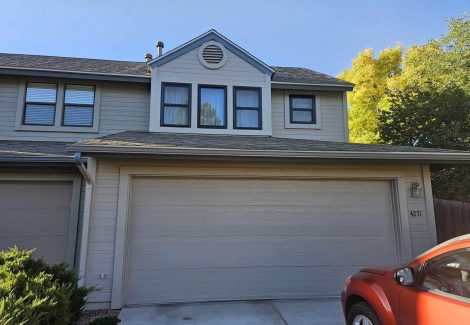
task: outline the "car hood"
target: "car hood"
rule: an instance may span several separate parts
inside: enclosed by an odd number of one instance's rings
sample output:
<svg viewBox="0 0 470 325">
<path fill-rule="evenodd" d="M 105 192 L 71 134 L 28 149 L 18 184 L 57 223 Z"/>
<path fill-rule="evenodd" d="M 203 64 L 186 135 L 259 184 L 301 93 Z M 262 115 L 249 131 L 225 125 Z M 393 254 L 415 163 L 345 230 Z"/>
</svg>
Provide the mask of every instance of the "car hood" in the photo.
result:
<svg viewBox="0 0 470 325">
<path fill-rule="evenodd" d="M 396 266 L 382 266 L 380 267 L 370 267 L 361 269 L 360 272 L 371 273 L 376 274 L 383 275 L 390 272 L 394 271 L 396 268 Z"/>
</svg>

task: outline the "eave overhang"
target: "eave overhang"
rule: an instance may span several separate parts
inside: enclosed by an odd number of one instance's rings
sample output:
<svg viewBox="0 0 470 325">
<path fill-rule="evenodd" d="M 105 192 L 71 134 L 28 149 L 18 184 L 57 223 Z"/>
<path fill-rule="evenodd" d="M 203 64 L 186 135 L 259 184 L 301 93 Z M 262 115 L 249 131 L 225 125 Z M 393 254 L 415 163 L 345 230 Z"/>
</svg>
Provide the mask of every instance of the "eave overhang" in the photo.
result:
<svg viewBox="0 0 470 325">
<path fill-rule="evenodd" d="M 231 149 L 196 148 L 174 147 L 155 147 L 151 148 L 147 147 L 143 148 L 138 146 L 109 146 L 72 144 L 67 146 L 67 151 L 73 152 L 77 151 L 87 155 L 98 155 L 102 154 L 118 156 L 137 156 L 141 155 L 158 157 L 159 156 L 173 156 L 177 157 L 181 156 L 192 157 L 244 157 L 274 159 L 280 158 L 287 159 L 341 160 L 350 161 L 360 161 L 364 162 L 375 161 L 390 161 L 432 163 L 470 164 L 470 153 L 438 152 L 385 152 L 347 151 L 300 151 L 278 150 L 253 150 Z"/>
</svg>

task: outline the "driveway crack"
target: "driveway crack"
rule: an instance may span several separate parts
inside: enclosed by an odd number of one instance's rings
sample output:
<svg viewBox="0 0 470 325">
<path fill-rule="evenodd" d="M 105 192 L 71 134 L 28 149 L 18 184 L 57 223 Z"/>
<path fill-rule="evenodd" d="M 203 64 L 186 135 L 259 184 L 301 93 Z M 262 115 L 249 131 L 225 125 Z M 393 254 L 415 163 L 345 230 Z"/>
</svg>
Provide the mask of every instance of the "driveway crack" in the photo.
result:
<svg viewBox="0 0 470 325">
<path fill-rule="evenodd" d="M 278 309 L 272 302 L 271 300 L 269 303 L 270 305 L 282 321 L 285 325 L 288 325 L 288 323 L 284 317 L 282 315 Z"/>
</svg>

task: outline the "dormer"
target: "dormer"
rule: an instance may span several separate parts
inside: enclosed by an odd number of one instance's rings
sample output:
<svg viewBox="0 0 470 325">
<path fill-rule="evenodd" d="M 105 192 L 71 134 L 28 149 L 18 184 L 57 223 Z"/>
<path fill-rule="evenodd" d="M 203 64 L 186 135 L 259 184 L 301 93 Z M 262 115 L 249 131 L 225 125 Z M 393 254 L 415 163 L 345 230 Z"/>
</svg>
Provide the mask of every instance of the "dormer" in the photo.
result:
<svg viewBox="0 0 470 325">
<path fill-rule="evenodd" d="M 271 88 L 271 76 L 275 73 L 273 69 L 216 31 L 211 30 L 176 48 L 148 62 L 151 69 L 151 101 L 149 131 L 154 132 L 167 132 L 221 134 L 272 135 Z"/>
</svg>

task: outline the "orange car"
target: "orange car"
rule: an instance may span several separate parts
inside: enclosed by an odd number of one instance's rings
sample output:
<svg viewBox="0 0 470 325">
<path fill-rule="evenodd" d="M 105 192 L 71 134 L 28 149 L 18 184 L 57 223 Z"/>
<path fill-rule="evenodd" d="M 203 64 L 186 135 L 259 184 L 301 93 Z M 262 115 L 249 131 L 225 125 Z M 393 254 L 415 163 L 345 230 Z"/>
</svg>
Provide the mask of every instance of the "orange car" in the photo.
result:
<svg viewBox="0 0 470 325">
<path fill-rule="evenodd" d="M 470 324 L 470 235 L 464 235 L 450 240 L 439 245 L 420 255 L 412 262 L 401 268 L 367 268 L 346 279 L 345 288 L 341 296 L 345 318 L 348 325 L 412 325 L 416 324 L 435 325 L 449 324 L 456 325 Z"/>
</svg>

